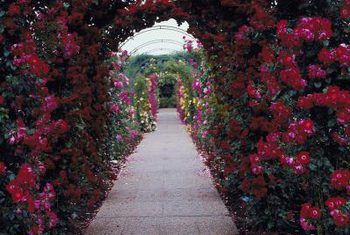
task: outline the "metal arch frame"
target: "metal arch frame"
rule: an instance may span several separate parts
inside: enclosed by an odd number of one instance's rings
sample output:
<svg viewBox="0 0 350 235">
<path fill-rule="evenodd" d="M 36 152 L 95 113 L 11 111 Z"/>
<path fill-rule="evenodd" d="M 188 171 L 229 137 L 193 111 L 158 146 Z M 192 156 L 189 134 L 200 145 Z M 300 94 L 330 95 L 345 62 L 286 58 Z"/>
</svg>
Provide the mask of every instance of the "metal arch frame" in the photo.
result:
<svg viewBox="0 0 350 235">
<path fill-rule="evenodd" d="M 133 54 L 139 50 L 143 48 L 154 44 L 163 43 L 168 43 L 178 45 L 182 47 L 184 46 L 184 44 L 179 42 L 175 40 L 169 39 L 155 39 L 157 40 L 152 40 L 144 43 L 134 48 L 129 54 Z"/>
<path fill-rule="evenodd" d="M 187 36 L 188 36 L 194 40 L 196 40 L 193 36 L 186 31 L 181 29 L 174 26 L 164 25 L 159 25 L 155 26 L 152 27 L 148 28 L 147 28 L 137 33 L 136 33 L 132 36 L 128 38 L 121 44 L 120 44 L 119 48 L 121 48 L 127 43 L 131 40 L 138 36 L 143 34 L 149 32 L 157 30 L 162 30 L 162 29 L 166 30 L 173 31 L 185 34 Z"/>
<path fill-rule="evenodd" d="M 177 52 L 181 52 L 181 50 L 177 50 L 172 48 L 158 48 L 154 49 L 148 50 L 142 53 L 143 54 L 147 54 L 151 52 L 160 51 L 167 51 L 171 53 Z"/>
</svg>

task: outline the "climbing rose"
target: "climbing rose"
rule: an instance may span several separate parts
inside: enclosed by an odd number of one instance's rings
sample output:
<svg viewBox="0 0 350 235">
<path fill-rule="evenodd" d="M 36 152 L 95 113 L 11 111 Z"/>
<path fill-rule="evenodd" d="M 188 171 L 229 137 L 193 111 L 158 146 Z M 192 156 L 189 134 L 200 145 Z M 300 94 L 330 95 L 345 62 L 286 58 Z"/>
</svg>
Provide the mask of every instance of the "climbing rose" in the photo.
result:
<svg viewBox="0 0 350 235">
<path fill-rule="evenodd" d="M 334 51 L 331 51 L 325 48 L 322 48 L 319 53 L 318 56 L 318 60 L 326 65 L 328 65 L 334 62 L 335 60 L 335 55 Z"/>
<path fill-rule="evenodd" d="M 341 9 L 340 13 L 341 17 L 345 19 L 350 18 L 350 2 L 349 0 L 345 0 Z"/>
<path fill-rule="evenodd" d="M 296 90 L 300 90 L 306 87 L 307 83 L 302 77 L 300 73 L 299 69 L 295 68 L 291 68 L 283 70 L 282 70 L 280 74 L 281 79 L 284 83 L 293 88 Z"/>
<path fill-rule="evenodd" d="M 25 163 L 21 167 L 15 179 L 11 180 L 7 186 L 6 187 L 7 190 L 10 194 L 12 198 L 13 202 L 17 203 L 22 201 L 26 201 L 30 202 L 31 197 L 30 194 L 30 190 L 35 187 L 36 184 L 35 175 L 30 165 Z"/>
<path fill-rule="evenodd" d="M 349 225 L 350 217 L 348 213 L 344 213 L 344 212 L 337 210 L 335 210 L 330 213 L 330 214 L 332 217 L 334 224 L 338 227 L 345 227 Z"/>
<path fill-rule="evenodd" d="M 347 200 L 341 197 L 331 197 L 333 198 L 328 198 L 325 203 L 327 207 L 328 207 L 330 211 L 332 211 L 336 209 L 338 209 L 344 205 L 345 205 L 347 201 L 345 201 Z"/>
<path fill-rule="evenodd" d="M 324 70 L 318 65 L 312 65 L 308 66 L 308 74 L 309 78 L 313 79 L 314 78 L 320 79 L 325 78 L 327 74 L 325 70 Z"/>
<path fill-rule="evenodd" d="M 313 220 L 320 219 L 322 214 L 321 213 L 320 209 L 318 207 L 314 207 L 309 203 L 304 203 L 303 205 L 302 203 L 300 214 L 300 223 L 302 228 L 307 231 L 314 230 L 317 228 L 307 220 L 311 219 Z"/>
<path fill-rule="evenodd" d="M 20 8 L 17 4 L 13 3 L 9 6 L 8 13 L 10 16 L 19 15 L 20 13 Z"/>
<path fill-rule="evenodd" d="M 314 207 L 309 203 L 304 203 L 301 208 L 300 215 L 304 218 L 309 219 L 307 218 L 317 219 L 321 217 L 321 212 L 319 208 L 318 207 Z"/>
<path fill-rule="evenodd" d="M 305 218 L 301 217 L 300 218 L 300 224 L 302 228 L 306 231 L 309 231 L 316 230 L 316 227 L 308 222 Z"/>
<path fill-rule="evenodd" d="M 0 175 L 3 175 L 6 171 L 6 167 L 4 163 L 2 162 L 0 162 Z"/>
<path fill-rule="evenodd" d="M 263 47 L 261 54 L 261 56 L 264 62 L 266 63 L 270 63 L 274 62 L 275 56 L 274 57 L 274 52 L 271 48 L 265 47 Z"/>
<path fill-rule="evenodd" d="M 310 119 L 303 119 L 301 120 L 296 122 L 292 122 L 289 126 L 287 131 L 288 132 L 284 134 L 283 138 L 284 142 L 296 141 L 299 144 L 304 144 L 308 137 L 312 135 L 315 131 L 314 124 L 312 120 Z"/>
<path fill-rule="evenodd" d="M 334 171 L 331 175 L 331 186 L 336 189 L 340 190 L 345 188 L 349 185 L 350 177 L 350 170 L 341 169 Z"/>
<path fill-rule="evenodd" d="M 310 156 L 309 152 L 307 152 L 303 151 L 305 152 L 301 152 L 297 154 L 297 162 L 303 165 L 306 165 L 310 163 Z"/>
<path fill-rule="evenodd" d="M 331 21 L 325 18 L 317 17 L 303 17 L 299 22 L 297 26 L 294 31 L 296 32 L 294 32 L 296 36 L 309 42 L 316 40 L 322 41 L 329 40 L 332 36 L 333 34 L 332 29 L 332 25 Z"/>
<path fill-rule="evenodd" d="M 58 101 L 56 97 L 54 96 L 49 96 L 45 98 L 45 101 L 42 107 L 42 110 L 46 112 L 51 112 L 58 108 Z"/>
</svg>

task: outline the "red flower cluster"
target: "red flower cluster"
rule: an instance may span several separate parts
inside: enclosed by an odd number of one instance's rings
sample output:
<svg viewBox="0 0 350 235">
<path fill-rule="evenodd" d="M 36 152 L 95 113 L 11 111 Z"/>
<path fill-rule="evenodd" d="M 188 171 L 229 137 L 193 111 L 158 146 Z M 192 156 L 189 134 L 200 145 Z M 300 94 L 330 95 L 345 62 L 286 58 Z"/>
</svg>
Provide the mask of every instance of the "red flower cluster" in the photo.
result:
<svg viewBox="0 0 350 235">
<path fill-rule="evenodd" d="M 253 82 L 250 82 L 248 86 L 247 87 L 247 94 L 252 98 L 257 99 L 261 99 L 262 96 L 261 95 L 258 89 L 255 87 Z"/>
<path fill-rule="evenodd" d="M 317 17 L 305 17 L 300 20 L 298 24 L 294 30 L 294 35 L 299 38 L 302 39 L 307 42 L 318 41 L 323 41 L 328 40 L 332 37 L 333 33 L 332 28 L 332 24 L 330 20 L 325 18 Z"/>
<path fill-rule="evenodd" d="M 20 169 L 16 177 L 16 178 L 9 182 L 9 183 L 6 187 L 7 190 L 10 194 L 12 198 L 13 202 L 17 203 L 20 202 L 27 202 L 31 212 L 32 211 L 34 210 L 34 202 L 30 192 L 31 190 L 32 189 L 36 187 L 36 176 L 33 171 L 31 166 L 28 164 L 23 164 Z"/>
<path fill-rule="evenodd" d="M 39 58 L 36 54 L 31 54 L 27 55 L 22 55 L 19 57 L 15 59 L 13 63 L 17 66 L 28 65 L 29 67 L 29 73 L 34 75 L 38 77 L 45 76 L 49 73 L 50 68 L 47 63 L 46 63 Z"/>
<path fill-rule="evenodd" d="M 0 176 L 4 174 L 5 174 L 6 170 L 6 166 L 5 163 L 1 162 L 0 163 Z"/>
<path fill-rule="evenodd" d="M 287 121 L 292 114 L 292 111 L 290 107 L 286 106 L 284 102 L 282 101 L 279 101 L 272 103 L 269 109 L 272 113 L 274 118 L 273 121 L 273 122 L 281 125 L 282 124 Z"/>
<path fill-rule="evenodd" d="M 297 163 L 303 165 L 308 165 L 310 162 L 310 153 L 305 151 L 301 152 L 300 151 L 297 155 L 296 160 Z"/>
<path fill-rule="evenodd" d="M 289 47 L 300 47 L 303 41 L 308 42 L 319 41 L 323 41 L 327 40 L 331 38 L 333 34 L 332 27 L 332 23 L 327 19 L 319 17 L 305 17 L 300 19 L 296 27 L 293 29 L 288 28 L 288 22 L 285 20 L 280 21 L 277 25 L 277 35 L 280 40 L 284 46 Z"/>
<path fill-rule="evenodd" d="M 20 6 L 18 4 L 14 3 L 10 4 L 10 5 L 8 9 L 8 13 L 10 16 L 19 15 L 21 12 Z"/>
<path fill-rule="evenodd" d="M 60 38 L 61 42 L 63 45 L 63 51 L 64 57 L 65 59 L 69 59 L 79 53 L 80 49 L 76 41 L 76 35 L 68 33 L 66 34 L 58 35 L 58 38 Z"/>
<path fill-rule="evenodd" d="M 331 186 L 336 189 L 340 190 L 345 189 L 350 185 L 350 170 L 342 169 L 340 169 L 333 172 L 330 177 L 331 182 Z"/>
<path fill-rule="evenodd" d="M 346 19 L 350 18 L 350 0 L 344 0 L 343 3 L 340 13 L 341 17 L 345 19 Z"/>
<path fill-rule="evenodd" d="M 295 174 L 303 174 L 307 172 L 307 167 L 306 167 L 310 162 L 310 153 L 305 151 L 301 152 L 299 152 L 295 158 L 291 157 L 288 157 L 284 155 L 281 155 L 280 161 L 282 166 L 288 166 L 292 168 Z"/>
<path fill-rule="evenodd" d="M 325 203 L 328 208 L 329 208 L 330 214 L 332 218 L 335 225 L 339 227 L 345 227 L 349 225 L 350 217 L 349 213 L 346 213 L 340 209 L 347 203 L 347 200 L 343 198 L 338 196 L 339 197 L 334 197 L 327 199 L 327 201 Z"/>
<path fill-rule="evenodd" d="M 253 29 L 245 25 L 244 25 L 239 28 L 240 29 L 236 32 L 235 37 L 236 43 L 243 46 L 246 46 L 250 44 L 250 39 L 248 38 L 249 34 L 252 30 Z"/>
<path fill-rule="evenodd" d="M 302 205 L 300 213 L 301 217 L 305 218 L 306 219 L 317 219 L 321 218 L 321 214 L 322 216 L 320 209 L 317 207 L 313 207 L 310 203 L 306 203 Z"/>
<path fill-rule="evenodd" d="M 323 64 L 328 65 L 335 61 L 335 52 L 333 50 L 329 50 L 325 48 L 323 48 L 319 51 L 318 56 L 318 60 L 323 63 Z"/>
<path fill-rule="evenodd" d="M 322 216 L 320 209 L 317 207 L 313 207 L 310 203 L 306 203 L 301 206 L 300 217 L 300 223 L 303 229 L 307 231 L 314 230 L 316 230 L 316 228 L 311 222 L 312 220 L 316 220 L 321 218 L 321 214 Z"/>
<path fill-rule="evenodd" d="M 337 114 L 337 119 L 339 123 L 344 124 L 348 124 L 350 121 L 350 92 L 345 90 L 341 90 L 338 86 L 330 86 L 325 93 L 315 93 L 299 98 L 298 103 L 298 107 L 304 109 L 309 109 L 315 106 L 322 106 L 331 108 L 335 110 Z"/>
<path fill-rule="evenodd" d="M 320 67 L 322 66 L 316 65 L 309 65 L 308 68 L 308 75 L 310 79 L 314 79 L 314 78 L 318 79 L 322 79 L 326 78 L 327 72 Z"/>
<path fill-rule="evenodd" d="M 294 141 L 299 144 L 304 144 L 309 136 L 311 136 L 315 131 L 314 122 L 310 119 L 305 119 L 298 121 L 290 123 L 290 124 L 286 133 L 284 133 L 283 137 L 283 141 L 285 142 L 289 142 Z"/>
<path fill-rule="evenodd" d="M 350 221 L 350 217 L 349 213 L 345 213 L 341 211 L 336 209 L 336 210 L 331 211 L 330 214 L 333 220 L 334 224 L 338 227 L 346 227 L 348 226 Z"/>
<path fill-rule="evenodd" d="M 325 203 L 325 204 L 329 209 L 331 211 L 338 209 L 343 206 L 347 203 L 346 199 L 345 199 L 341 197 L 334 197 L 327 199 Z"/>
<path fill-rule="evenodd" d="M 303 79 L 301 75 L 300 70 L 295 60 L 295 55 L 287 53 L 286 51 L 281 51 L 281 52 L 278 58 L 278 62 L 285 68 L 280 72 L 280 77 L 283 82 L 296 90 L 300 90 L 306 87 L 307 83 L 306 80 Z"/>
<path fill-rule="evenodd" d="M 350 64 L 350 45 L 344 44 L 340 44 L 337 48 L 328 50 L 330 49 L 323 48 L 319 51 L 318 58 L 319 61 L 326 65 L 328 65 L 337 62 L 343 67 L 348 67 Z"/>
</svg>

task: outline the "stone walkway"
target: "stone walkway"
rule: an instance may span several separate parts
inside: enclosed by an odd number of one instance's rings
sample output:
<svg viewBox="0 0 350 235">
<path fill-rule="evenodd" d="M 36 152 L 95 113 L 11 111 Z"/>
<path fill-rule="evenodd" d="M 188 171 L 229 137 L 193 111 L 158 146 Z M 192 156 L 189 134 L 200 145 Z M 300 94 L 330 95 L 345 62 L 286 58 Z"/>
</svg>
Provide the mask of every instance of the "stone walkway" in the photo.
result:
<svg viewBox="0 0 350 235">
<path fill-rule="evenodd" d="M 220 235 L 229 234 L 239 234 L 225 206 L 213 185 L 207 169 L 202 162 L 190 138 L 178 119 L 176 109 L 160 109 L 158 128 L 155 133 L 147 134 L 135 153 L 129 157 L 130 161 L 119 177 L 95 219 L 86 231 L 87 235 L 138 234 L 216 234 Z"/>
</svg>

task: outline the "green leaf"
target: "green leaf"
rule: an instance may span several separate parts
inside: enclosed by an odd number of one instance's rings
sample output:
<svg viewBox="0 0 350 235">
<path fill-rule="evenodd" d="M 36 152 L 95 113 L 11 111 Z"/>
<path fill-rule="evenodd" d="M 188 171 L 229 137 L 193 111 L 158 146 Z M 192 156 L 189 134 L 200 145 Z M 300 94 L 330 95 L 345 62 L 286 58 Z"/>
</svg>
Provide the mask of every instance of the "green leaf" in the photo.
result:
<svg viewBox="0 0 350 235">
<path fill-rule="evenodd" d="M 313 171 L 317 169 L 317 166 L 315 164 L 311 163 L 309 165 L 309 169 Z"/>
<path fill-rule="evenodd" d="M 320 82 L 315 82 L 314 85 L 316 88 L 320 88 L 322 85 L 322 83 Z"/>
<path fill-rule="evenodd" d="M 11 54 L 10 53 L 9 51 L 5 49 L 3 54 L 4 54 L 5 57 L 7 57 Z"/>
</svg>

